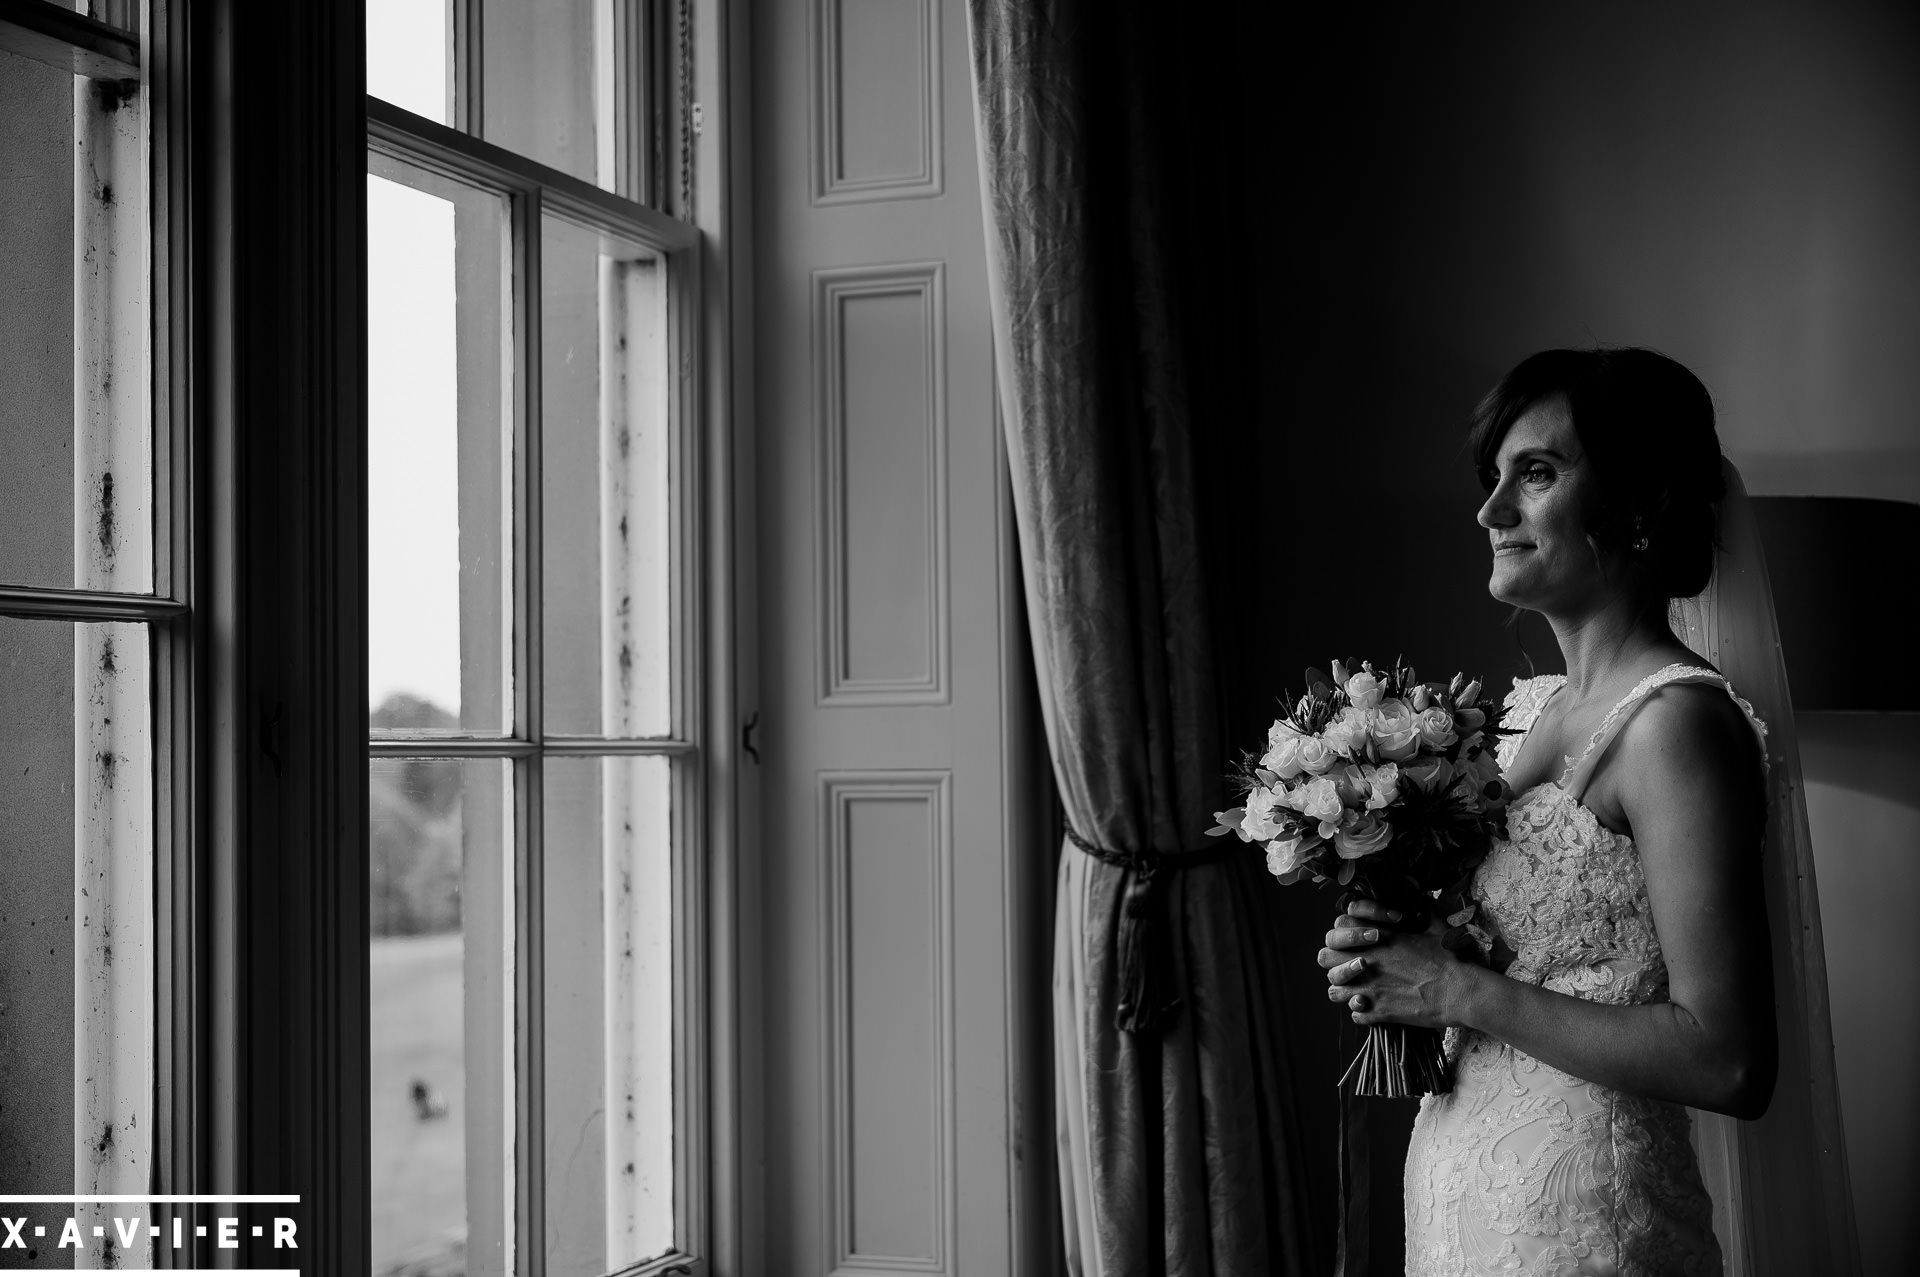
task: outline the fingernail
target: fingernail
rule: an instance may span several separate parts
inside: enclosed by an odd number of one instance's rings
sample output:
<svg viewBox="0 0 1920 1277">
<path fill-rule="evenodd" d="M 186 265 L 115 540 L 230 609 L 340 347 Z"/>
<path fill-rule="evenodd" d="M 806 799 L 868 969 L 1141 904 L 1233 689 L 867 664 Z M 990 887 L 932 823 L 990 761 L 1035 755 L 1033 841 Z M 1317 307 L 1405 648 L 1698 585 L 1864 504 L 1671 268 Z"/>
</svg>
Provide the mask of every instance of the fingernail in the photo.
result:
<svg viewBox="0 0 1920 1277">
<path fill-rule="evenodd" d="M 1363 940 L 1367 942 L 1374 942 L 1378 940 L 1378 931 L 1375 929 L 1365 929 L 1362 934 Z"/>
<path fill-rule="evenodd" d="M 1396 922 L 1402 920 L 1403 915 L 1400 911 L 1389 910 L 1386 914 L 1387 920 Z"/>
</svg>

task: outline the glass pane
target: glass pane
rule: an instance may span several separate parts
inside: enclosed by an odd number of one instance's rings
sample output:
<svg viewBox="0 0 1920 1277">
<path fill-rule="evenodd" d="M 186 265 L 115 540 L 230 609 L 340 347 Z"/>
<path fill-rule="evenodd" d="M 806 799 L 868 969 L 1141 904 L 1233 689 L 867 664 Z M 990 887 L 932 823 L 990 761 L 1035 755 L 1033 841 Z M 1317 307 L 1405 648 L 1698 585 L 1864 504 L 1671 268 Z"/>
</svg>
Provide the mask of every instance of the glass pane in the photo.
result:
<svg viewBox="0 0 1920 1277">
<path fill-rule="evenodd" d="M 615 8 L 595 0 L 482 0 L 483 117 L 482 134 L 488 141 L 608 190 L 617 189 L 611 133 L 599 123 L 613 119 L 609 65 L 599 55 L 610 45 L 611 14 L 597 26 L 598 10 Z"/>
<path fill-rule="evenodd" d="M 509 730 L 511 709 L 510 570 L 510 279 L 507 210 L 504 200 L 375 155 L 368 183 L 369 449 L 369 690 L 374 732 L 380 736 L 499 735 Z"/>
<path fill-rule="evenodd" d="M 674 1246 L 672 765 L 663 757 L 548 758 L 544 824 L 547 1237 L 548 1277 L 596 1277 L 663 1254 Z"/>
<path fill-rule="evenodd" d="M 135 0 L 58 0 L 60 7 L 85 14 L 92 18 L 131 33 L 140 31 L 143 6 Z"/>
<path fill-rule="evenodd" d="M 366 0 L 367 93 L 442 124 L 452 122 L 450 0 Z"/>
<path fill-rule="evenodd" d="M 8 871 L 0 903 L 0 1067 L 7 1094 L 0 1120 L 0 1183 L 11 1193 L 129 1193 L 147 1192 L 152 1154 L 154 800 L 149 638 L 144 624 L 0 619 L 0 861 Z M 126 1251 L 90 1234 L 124 1208 L 92 1203 L 76 1213 L 88 1249 L 80 1267 L 148 1267 L 153 1261 L 145 1237 Z M 77 1261 L 52 1245 L 73 1206 L 6 1209 L 49 1227 L 40 1265 Z"/>
<path fill-rule="evenodd" d="M 677 455 L 671 440 L 664 266 L 650 251 L 549 216 L 543 228 L 542 286 L 543 526 L 545 725 L 549 734 L 624 737 L 664 736 L 671 732 L 671 466 Z"/>
<path fill-rule="evenodd" d="M 145 593 L 153 588 L 152 457 L 149 358 L 149 222 L 145 172 L 147 133 L 144 97 L 136 83 L 96 81 L 0 50 L 0 245 L 0 457 L 0 582 Z"/>
<path fill-rule="evenodd" d="M 378 759 L 369 764 L 370 830 L 370 1028 L 372 1240 L 373 1274 L 500 1274 L 511 1271 L 507 1240 L 512 1198 L 512 884 L 510 771 L 504 760 Z"/>
</svg>

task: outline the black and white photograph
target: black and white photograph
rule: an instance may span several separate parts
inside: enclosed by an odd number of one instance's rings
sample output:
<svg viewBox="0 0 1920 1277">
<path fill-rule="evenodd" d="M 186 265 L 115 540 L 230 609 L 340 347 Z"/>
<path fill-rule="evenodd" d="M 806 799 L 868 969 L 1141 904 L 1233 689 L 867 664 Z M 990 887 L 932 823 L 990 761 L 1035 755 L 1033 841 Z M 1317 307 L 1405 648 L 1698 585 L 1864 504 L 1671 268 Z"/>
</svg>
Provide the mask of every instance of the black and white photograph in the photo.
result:
<svg viewBox="0 0 1920 1277">
<path fill-rule="evenodd" d="M 1877 1277 L 1909 1272 L 1920 1185 L 1920 94 L 1920 8 L 1905 0 L 1577 0 L 1569 4 L 1164 6 L 1137 0 L 0 0 L 0 1269 L 220 1272 L 239 1277 Z"/>
</svg>

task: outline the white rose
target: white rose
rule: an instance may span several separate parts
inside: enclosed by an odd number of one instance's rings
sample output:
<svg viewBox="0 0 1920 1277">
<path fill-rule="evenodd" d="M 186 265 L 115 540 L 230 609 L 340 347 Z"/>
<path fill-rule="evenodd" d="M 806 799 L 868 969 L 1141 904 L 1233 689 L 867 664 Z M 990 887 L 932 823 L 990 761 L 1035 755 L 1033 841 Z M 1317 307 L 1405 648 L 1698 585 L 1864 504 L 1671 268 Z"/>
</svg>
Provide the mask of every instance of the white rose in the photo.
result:
<svg viewBox="0 0 1920 1277">
<path fill-rule="evenodd" d="M 1305 737 L 1301 741 L 1295 755 L 1301 769 L 1316 776 L 1322 776 L 1340 760 L 1334 751 L 1320 737 Z"/>
<path fill-rule="evenodd" d="M 1390 843 L 1393 835 L 1390 825 L 1375 812 L 1354 813 L 1333 836 L 1336 853 L 1343 859 L 1356 859 L 1378 852 Z"/>
<path fill-rule="evenodd" d="M 1254 841 L 1264 842 L 1277 837 L 1283 832 L 1283 826 L 1275 817 L 1275 810 L 1279 803 L 1279 796 L 1270 788 L 1257 788 L 1248 794 L 1242 826 L 1249 838 Z"/>
<path fill-rule="evenodd" d="M 1371 731 L 1375 746 L 1380 756 L 1389 761 L 1402 762 L 1411 758 L 1418 750 L 1418 730 L 1413 711 L 1402 700 L 1390 699 L 1382 702 L 1373 712 Z"/>
<path fill-rule="evenodd" d="M 1382 681 L 1375 674 L 1366 671 L 1352 675 L 1345 685 L 1345 690 L 1353 706 L 1366 711 L 1379 705 L 1384 695 Z"/>
<path fill-rule="evenodd" d="M 1310 858 L 1311 852 L 1321 844 L 1319 839 L 1302 835 L 1296 837 L 1278 840 L 1269 844 L 1267 850 L 1267 867 L 1269 872 L 1278 878 L 1293 873 L 1305 867 Z"/>
<path fill-rule="evenodd" d="M 1368 784 L 1369 794 L 1365 805 L 1368 810 L 1379 810 L 1395 802 L 1399 798 L 1400 768 L 1396 763 L 1388 762 L 1375 767 L 1362 768 Z"/>
<path fill-rule="evenodd" d="M 1308 819 L 1319 823 L 1322 837 L 1331 836 L 1345 810 L 1334 781 L 1328 777 L 1320 776 L 1304 785 L 1292 794 L 1292 806 Z"/>
<path fill-rule="evenodd" d="M 1282 779 L 1290 779 L 1301 774 L 1302 768 L 1297 754 L 1303 739 L 1297 732 L 1275 740 L 1270 733 L 1270 748 L 1261 760 L 1261 765 Z"/>
<path fill-rule="evenodd" d="M 1289 739 L 1298 740 L 1304 734 L 1289 721 L 1284 719 L 1276 719 L 1271 724 L 1268 730 L 1268 749 L 1276 748 L 1282 740 Z"/>
<path fill-rule="evenodd" d="M 1370 713 L 1365 709 L 1349 706 L 1341 711 L 1322 733 L 1322 738 L 1328 747 L 1344 758 L 1359 758 L 1364 756 L 1370 739 Z"/>
<path fill-rule="evenodd" d="M 1458 738 L 1452 713 L 1437 705 L 1420 712 L 1414 719 L 1421 743 L 1430 749 L 1441 750 L 1453 744 Z"/>
</svg>

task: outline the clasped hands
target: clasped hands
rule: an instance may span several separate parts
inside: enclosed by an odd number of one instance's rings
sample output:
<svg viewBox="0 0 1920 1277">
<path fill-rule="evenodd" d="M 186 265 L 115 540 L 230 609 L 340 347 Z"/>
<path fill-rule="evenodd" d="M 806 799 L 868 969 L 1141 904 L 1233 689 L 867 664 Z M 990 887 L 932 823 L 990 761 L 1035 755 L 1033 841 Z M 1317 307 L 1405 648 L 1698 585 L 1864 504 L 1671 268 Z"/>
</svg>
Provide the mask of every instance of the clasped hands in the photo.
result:
<svg viewBox="0 0 1920 1277">
<path fill-rule="evenodd" d="M 1442 918 L 1430 918 L 1424 930 L 1406 930 L 1403 915 L 1369 899 L 1354 899 L 1335 921 L 1318 956 L 1319 965 L 1327 971 L 1329 1000 L 1347 1003 L 1354 1023 L 1366 1026 L 1394 1023 L 1439 1029 L 1463 1023 L 1468 984 L 1478 969 L 1442 943 L 1450 930 Z"/>
</svg>

